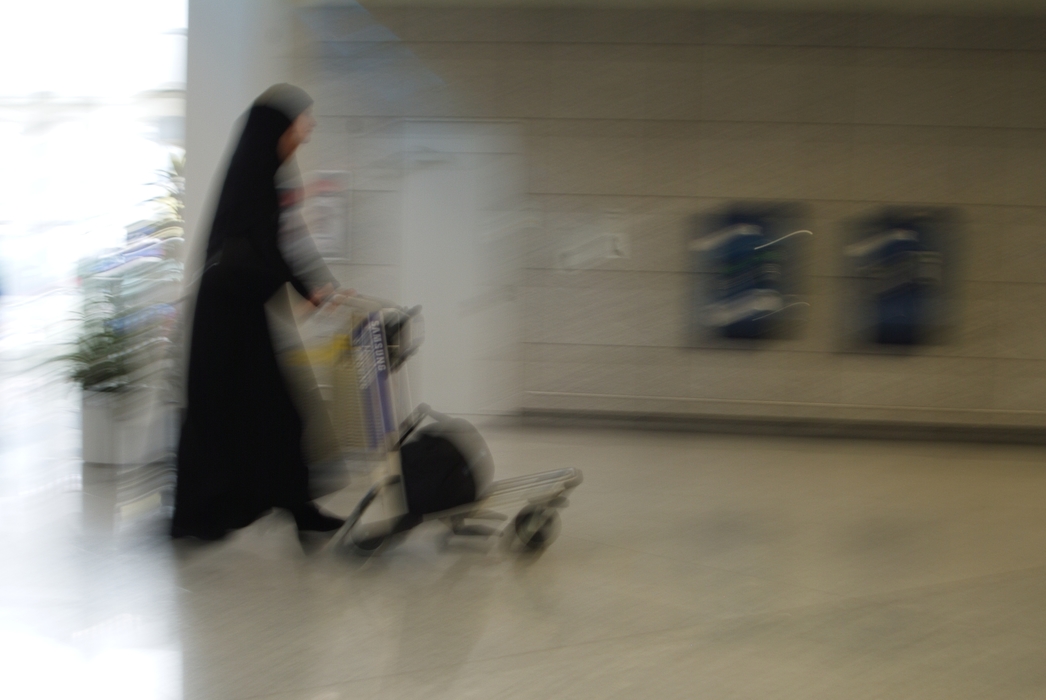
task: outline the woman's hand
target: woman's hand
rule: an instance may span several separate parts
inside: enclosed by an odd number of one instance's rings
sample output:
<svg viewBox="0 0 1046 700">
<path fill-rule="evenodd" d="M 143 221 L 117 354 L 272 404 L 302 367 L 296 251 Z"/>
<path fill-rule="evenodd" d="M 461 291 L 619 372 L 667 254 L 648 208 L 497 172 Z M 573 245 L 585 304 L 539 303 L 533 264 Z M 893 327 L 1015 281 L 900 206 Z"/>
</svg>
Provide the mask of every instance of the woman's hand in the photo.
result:
<svg viewBox="0 0 1046 700">
<path fill-rule="evenodd" d="M 334 289 L 333 285 L 329 283 L 317 290 L 313 291 L 310 297 L 310 301 L 314 307 L 319 307 L 334 293 Z"/>
<path fill-rule="evenodd" d="M 328 302 L 334 305 L 339 305 L 346 302 L 347 298 L 357 295 L 355 289 L 343 289 L 339 288 L 328 298 Z"/>
<path fill-rule="evenodd" d="M 352 289 L 335 288 L 332 284 L 328 284 L 323 287 L 313 292 L 308 299 L 307 309 L 303 311 L 307 315 L 325 305 L 332 311 L 336 307 L 344 303 L 348 298 L 356 295 L 356 291 Z"/>
<path fill-rule="evenodd" d="M 300 320 L 310 318 L 315 314 L 328 315 L 334 313 L 336 309 L 346 302 L 348 298 L 356 296 L 356 291 L 352 289 L 334 288 L 333 284 L 328 284 L 314 291 L 307 300 L 294 303 L 296 317 Z"/>
</svg>

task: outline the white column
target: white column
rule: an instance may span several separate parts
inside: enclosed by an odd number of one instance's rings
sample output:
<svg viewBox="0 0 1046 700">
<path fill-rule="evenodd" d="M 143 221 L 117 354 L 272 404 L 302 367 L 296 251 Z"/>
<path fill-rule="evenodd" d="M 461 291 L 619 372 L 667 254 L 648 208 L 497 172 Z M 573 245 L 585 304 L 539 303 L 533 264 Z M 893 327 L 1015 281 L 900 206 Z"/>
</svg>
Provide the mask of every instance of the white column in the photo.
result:
<svg viewBox="0 0 1046 700">
<path fill-rule="evenodd" d="M 291 0 L 189 0 L 186 117 L 186 218 L 190 259 L 188 279 L 192 279 L 204 245 L 229 150 L 239 127 L 238 119 L 262 91 L 276 82 L 289 82 L 292 68 L 294 15 Z"/>
</svg>

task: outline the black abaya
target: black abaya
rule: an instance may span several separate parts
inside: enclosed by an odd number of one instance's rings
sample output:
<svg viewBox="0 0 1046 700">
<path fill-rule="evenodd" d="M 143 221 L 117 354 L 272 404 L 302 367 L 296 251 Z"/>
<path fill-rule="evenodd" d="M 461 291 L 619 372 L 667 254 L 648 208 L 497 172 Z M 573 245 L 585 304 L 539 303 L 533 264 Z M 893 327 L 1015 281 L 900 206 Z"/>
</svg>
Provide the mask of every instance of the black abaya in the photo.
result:
<svg viewBox="0 0 1046 700">
<path fill-rule="evenodd" d="M 249 112 L 220 195 L 207 250 L 208 261 L 198 290 L 190 345 L 186 409 L 178 450 L 178 477 L 172 534 L 217 538 L 229 530 L 248 525 L 271 508 L 300 509 L 311 501 L 308 469 L 302 450 L 303 425 L 276 357 L 265 309 L 267 300 L 288 282 L 306 298 L 311 293 L 282 256 L 278 242 L 280 211 L 275 180 L 280 164 L 276 146 L 296 115 L 258 103 Z M 327 281 L 335 281 L 324 268 Z"/>
</svg>

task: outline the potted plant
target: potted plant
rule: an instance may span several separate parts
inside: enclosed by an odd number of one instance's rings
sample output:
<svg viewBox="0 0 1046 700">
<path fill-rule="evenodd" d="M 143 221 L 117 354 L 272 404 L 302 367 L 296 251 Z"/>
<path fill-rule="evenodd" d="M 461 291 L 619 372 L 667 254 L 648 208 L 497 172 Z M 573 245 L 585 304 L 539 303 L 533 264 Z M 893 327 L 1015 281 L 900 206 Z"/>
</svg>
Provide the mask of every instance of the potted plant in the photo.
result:
<svg viewBox="0 0 1046 700">
<path fill-rule="evenodd" d="M 177 359 L 171 357 L 178 300 L 181 290 L 181 261 L 184 225 L 184 156 L 171 156 L 168 168 L 158 172 L 159 178 L 154 184 L 162 192 L 148 201 L 157 209 L 153 218 L 128 227 L 127 245 L 119 251 L 109 251 L 95 259 L 82 261 L 81 271 L 84 305 L 80 334 L 71 353 L 63 357 L 70 369 L 69 377 L 80 385 L 83 393 L 83 462 L 98 464 L 130 464 L 148 460 L 157 447 L 169 441 L 165 435 L 155 435 L 164 426 L 157 411 L 157 400 L 169 403 L 169 391 L 157 393 Z"/>
<path fill-rule="evenodd" d="M 70 378 L 82 388 L 82 430 L 83 462 L 98 464 L 120 464 L 126 461 L 124 436 L 120 434 L 119 426 L 125 403 L 124 398 L 131 384 L 131 365 L 132 349 L 128 338 L 113 327 L 109 301 L 103 296 L 102 300 L 95 300 L 84 313 L 81 332 L 72 352 L 60 358 L 68 364 Z"/>
<path fill-rule="evenodd" d="M 160 211 L 156 220 L 157 230 L 167 227 L 183 228 L 184 224 L 185 164 L 185 154 L 171 155 L 168 168 L 157 173 L 161 178 L 152 184 L 165 190 L 162 194 L 153 197 L 150 201 L 156 203 Z"/>
<path fill-rule="evenodd" d="M 162 191 L 146 201 L 155 207 L 155 212 L 153 217 L 134 226 L 129 232 L 130 237 L 146 236 L 162 240 L 179 239 L 184 238 L 185 181 L 184 176 L 185 156 L 172 154 L 166 169 L 156 171 L 159 178 L 150 184 Z"/>
</svg>

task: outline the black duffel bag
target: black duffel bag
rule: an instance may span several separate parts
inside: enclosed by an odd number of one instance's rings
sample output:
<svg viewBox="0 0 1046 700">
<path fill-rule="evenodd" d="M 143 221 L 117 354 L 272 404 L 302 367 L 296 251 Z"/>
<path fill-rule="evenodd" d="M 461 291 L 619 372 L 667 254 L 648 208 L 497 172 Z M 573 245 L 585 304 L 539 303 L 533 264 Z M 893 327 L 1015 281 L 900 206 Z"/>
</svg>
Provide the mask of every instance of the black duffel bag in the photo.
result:
<svg viewBox="0 0 1046 700">
<path fill-rule="evenodd" d="M 439 421 L 419 429 L 400 449 L 401 469 L 407 506 L 410 514 L 418 516 L 450 509 L 482 498 L 492 478 L 493 464 L 485 442 L 473 426 L 464 420 L 451 419 Z"/>
</svg>

